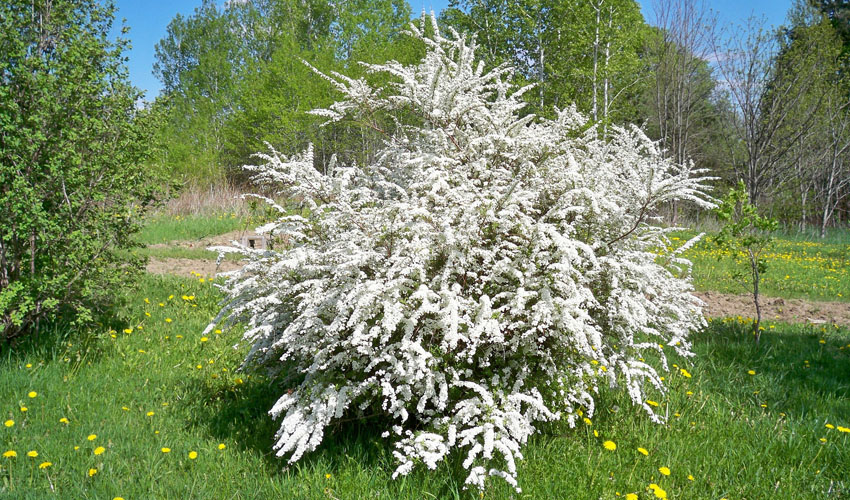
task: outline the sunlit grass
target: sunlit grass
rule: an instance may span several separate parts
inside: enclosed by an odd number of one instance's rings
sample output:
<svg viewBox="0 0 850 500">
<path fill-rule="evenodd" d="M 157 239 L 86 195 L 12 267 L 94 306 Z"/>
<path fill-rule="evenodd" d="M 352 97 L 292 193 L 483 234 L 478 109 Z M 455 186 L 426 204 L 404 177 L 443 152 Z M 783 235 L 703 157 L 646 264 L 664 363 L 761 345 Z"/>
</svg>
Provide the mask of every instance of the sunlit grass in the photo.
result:
<svg viewBox="0 0 850 500">
<path fill-rule="evenodd" d="M 831 301 L 850 301 L 850 244 L 840 242 L 841 238 L 834 236 L 832 242 L 812 241 L 777 237 L 764 256 L 769 264 L 760 291 L 766 296 Z M 709 290 L 727 293 L 745 293 L 746 289 L 732 276 L 735 269 L 747 271 L 749 264 L 744 255 L 734 256 L 717 248 L 711 241 L 710 234 L 704 240 L 682 255 L 693 262 L 693 276 L 697 290 Z M 671 250 L 683 243 L 689 235 L 683 234 L 673 238 Z"/>
<path fill-rule="evenodd" d="M 442 465 L 434 472 L 419 470 L 407 478 L 392 480 L 393 458 L 374 420 L 332 425 L 320 449 L 289 468 L 270 451 L 276 424 L 265 413 L 286 388 L 259 375 L 237 372 L 245 347 L 232 348 L 239 341 L 237 332 L 200 333 L 216 309 L 218 295 L 207 278 L 182 279 L 147 276 L 138 284 L 128 284 L 124 322 L 99 328 L 90 338 L 60 330 L 4 353 L 0 362 L 0 422 L 13 421 L 11 426 L 0 425 L 1 452 L 16 451 L 16 458 L 0 458 L 0 497 L 5 498 L 224 498 L 481 498 L 477 492 L 463 492 L 459 459 Z M 525 449 L 519 472 L 522 495 L 496 480 L 483 498 L 624 498 L 629 492 L 654 499 L 648 485 L 656 484 L 671 498 L 800 498 L 843 497 L 850 494 L 846 470 L 850 452 L 850 408 L 850 332 L 839 327 L 774 325 L 756 346 L 743 322 L 714 320 L 707 331 L 695 336 L 695 359 L 673 359 L 672 372 L 665 374 L 670 393 L 650 396 L 668 416 L 667 425 L 655 425 L 621 395 L 603 392 L 599 411 L 590 424 L 572 430 L 560 424 L 545 428 Z M 606 440 L 616 444 L 613 452 L 604 446 Z M 669 467 L 669 477 L 658 470 Z"/>
<path fill-rule="evenodd" d="M 137 236 L 137 241 L 144 245 L 163 243 L 180 240 L 197 240 L 202 238 L 226 233 L 232 231 L 246 228 L 246 221 L 234 213 L 220 213 L 222 214 L 183 216 L 158 216 L 148 220 L 142 230 Z"/>
</svg>

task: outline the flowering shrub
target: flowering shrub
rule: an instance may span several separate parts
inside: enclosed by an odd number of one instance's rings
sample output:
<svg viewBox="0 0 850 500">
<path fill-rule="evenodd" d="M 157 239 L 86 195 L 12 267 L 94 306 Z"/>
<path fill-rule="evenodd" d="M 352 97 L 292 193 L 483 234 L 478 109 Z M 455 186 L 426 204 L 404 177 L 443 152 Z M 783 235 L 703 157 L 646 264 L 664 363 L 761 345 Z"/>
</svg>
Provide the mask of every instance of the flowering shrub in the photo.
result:
<svg viewBox="0 0 850 500">
<path fill-rule="evenodd" d="M 667 242 L 664 230 L 648 225 L 657 206 L 677 198 L 710 207 L 702 181 L 692 169 L 665 161 L 653 143 L 637 128 L 615 128 L 604 141 L 573 107 L 559 112 L 554 120 L 521 115 L 523 91 L 508 84 L 509 68 L 487 71 L 474 59 L 475 44 L 456 34 L 444 38 L 433 20 L 433 36 L 412 26 L 412 34 L 428 47 L 421 64 L 406 67 L 394 62 L 367 68 L 393 76 L 394 82 L 382 88 L 336 74 L 328 76 L 344 97 L 328 109 L 314 112 L 333 121 L 351 120 L 385 134 L 383 145 L 368 165 L 342 165 L 334 159 L 320 173 L 310 149 L 289 159 L 272 150 L 259 165 L 247 166 L 257 183 L 280 186 L 280 194 L 303 202 L 306 209 L 294 216 L 268 198 L 282 216 L 257 230 L 288 240 L 288 248 L 276 252 L 233 247 L 250 261 L 225 282 L 226 305 L 207 330 L 222 322 L 246 322 L 244 338 L 251 346 L 245 365 L 263 365 L 286 374 L 291 384 L 269 413 L 282 421 L 273 448 L 293 463 L 320 444 L 326 425 L 346 414 L 383 414 L 389 422 L 382 437 L 393 439 L 398 466 L 393 477 L 406 474 L 419 462 L 432 469 L 452 451 L 463 454 L 468 486 L 482 488 L 488 475 L 502 477 L 516 488 L 516 461 L 538 422 L 563 419 L 574 426 L 579 408 L 592 415 L 598 384 L 624 387 L 653 420 L 662 420 L 644 400 L 644 390 L 665 390 L 656 369 L 643 359 L 658 359 L 665 370 L 664 348 L 690 356 L 688 333 L 702 325 L 701 308 L 687 279 L 676 277 L 690 264 L 674 255 L 662 266 L 652 248 Z"/>
</svg>

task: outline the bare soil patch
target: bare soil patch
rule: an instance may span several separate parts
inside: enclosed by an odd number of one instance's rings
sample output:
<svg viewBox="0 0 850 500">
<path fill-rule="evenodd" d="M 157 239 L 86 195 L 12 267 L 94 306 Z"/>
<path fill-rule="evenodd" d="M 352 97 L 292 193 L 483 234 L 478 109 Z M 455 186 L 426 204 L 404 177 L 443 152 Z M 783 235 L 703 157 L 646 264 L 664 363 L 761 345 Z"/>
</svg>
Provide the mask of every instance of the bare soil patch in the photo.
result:
<svg viewBox="0 0 850 500">
<path fill-rule="evenodd" d="M 146 268 L 147 272 L 154 274 L 170 274 L 179 276 L 192 277 L 194 272 L 204 276 L 213 276 L 218 273 L 237 270 L 242 268 L 243 264 L 239 262 L 224 260 L 217 267 L 215 259 L 160 258 L 150 258 Z"/>
<path fill-rule="evenodd" d="M 799 299 L 787 299 L 771 297 L 760 297 L 763 321 L 779 321 L 789 323 L 801 323 L 850 325 L 850 303 L 836 302 L 818 302 Z M 696 292 L 693 294 L 706 303 L 705 314 L 709 318 L 732 317 L 755 317 L 755 309 L 751 295 L 742 295 L 724 294 L 716 292 Z"/>
</svg>

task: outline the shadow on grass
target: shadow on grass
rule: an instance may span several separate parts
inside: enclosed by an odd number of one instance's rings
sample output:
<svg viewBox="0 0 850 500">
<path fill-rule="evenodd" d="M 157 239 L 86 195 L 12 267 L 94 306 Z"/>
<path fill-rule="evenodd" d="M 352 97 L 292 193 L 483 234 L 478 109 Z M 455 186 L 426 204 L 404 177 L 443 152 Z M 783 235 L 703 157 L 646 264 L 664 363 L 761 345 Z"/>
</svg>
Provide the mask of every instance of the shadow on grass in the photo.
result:
<svg viewBox="0 0 850 500">
<path fill-rule="evenodd" d="M 268 474 L 281 482 L 299 482 L 306 476 L 323 476 L 328 471 L 346 471 L 346 476 L 359 478 L 371 485 L 378 498 L 470 498 L 471 493 L 461 491 L 468 472 L 462 466 L 462 457 L 454 456 L 440 464 L 437 471 L 429 471 L 419 466 L 407 477 L 392 480 L 392 475 L 397 465 L 390 442 L 379 435 L 391 425 L 379 418 L 359 419 L 347 414 L 341 422 L 331 424 L 326 428 L 322 443 L 315 451 L 305 454 L 297 463 L 287 467 L 286 458 L 276 457 L 272 448 L 275 433 L 279 427 L 279 421 L 273 420 L 267 412 L 286 389 L 274 382 L 256 376 L 234 390 L 216 390 L 199 382 L 194 389 L 208 401 L 209 411 L 194 417 L 190 424 L 204 429 L 217 440 L 233 442 L 246 451 L 262 456 Z"/>
<path fill-rule="evenodd" d="M 803 416 L 813 411 L 839 418 L 850 414 L 850 334 L 847 330 L 832 326 L 779 324 L 761 335 L 761 341 L 757 344 L 750 330 L 750 325 L 728 319 L 712 321 L 708 328 L 694 337 L 696 360 L 707 372 L 702 381 L 704 388 L 728 396 L 731 401 L 740 397 L 740 387 L 752 385 L 755 389 L 752 393 L 755 398 L 766 403 L 769 409 L 780 408 L 785 413 Z M 829 405 L 819 408 L 817 401 L 829 401 Z M 738 379 L 740 383 L 730 383 L 730 379 Z"/>
</svg>

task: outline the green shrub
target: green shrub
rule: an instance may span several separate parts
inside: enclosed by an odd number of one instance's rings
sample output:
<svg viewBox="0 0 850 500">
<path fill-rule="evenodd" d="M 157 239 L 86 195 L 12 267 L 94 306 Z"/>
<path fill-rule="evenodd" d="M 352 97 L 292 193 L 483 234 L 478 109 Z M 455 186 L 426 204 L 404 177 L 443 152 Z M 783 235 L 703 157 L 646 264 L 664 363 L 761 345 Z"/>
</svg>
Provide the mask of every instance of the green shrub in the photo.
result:
<svg viewBox="0 0 850 500">
<path fill-rule="evenodd" d="M 158 183 L 146 172 L 145 163 L 150 154 L 154 127 L 153 114 L 136 106 L 141 93 L 129 83 L 122 53 L 127 41 L 108 39 L 115 8 L 92 0 L 57 0 L 51 1 L 11 0 L 0 3 L 0 222 L 0 337 L 6 341 L 33 330 L 43 318 L 61 318 L 80 325 L 92 320 L 96 313 L 112 302 L 113 291 L 141 267 L 141 260 L 130 260 L 122 250 L 133 245 L 131 237 L 138 229 L 140 216 L 156 197 Z"/>
</svg>

